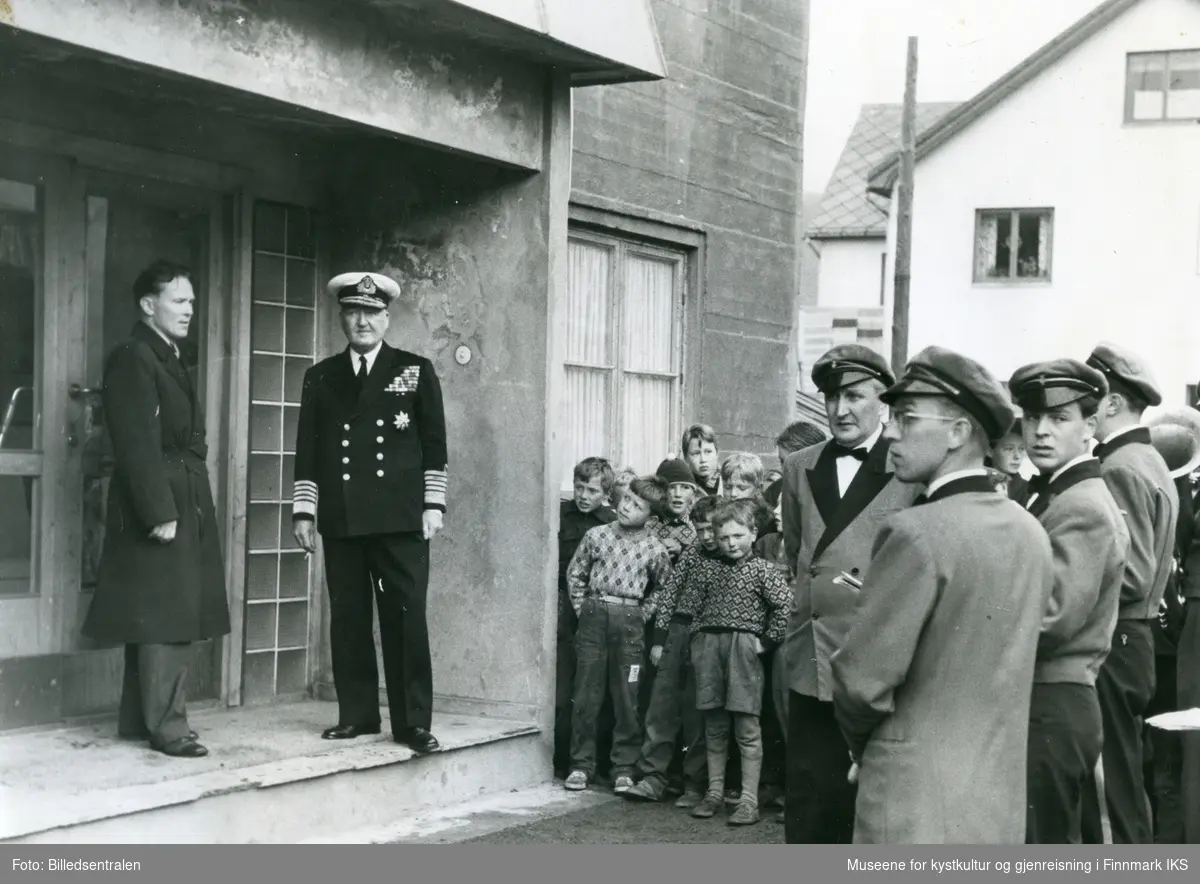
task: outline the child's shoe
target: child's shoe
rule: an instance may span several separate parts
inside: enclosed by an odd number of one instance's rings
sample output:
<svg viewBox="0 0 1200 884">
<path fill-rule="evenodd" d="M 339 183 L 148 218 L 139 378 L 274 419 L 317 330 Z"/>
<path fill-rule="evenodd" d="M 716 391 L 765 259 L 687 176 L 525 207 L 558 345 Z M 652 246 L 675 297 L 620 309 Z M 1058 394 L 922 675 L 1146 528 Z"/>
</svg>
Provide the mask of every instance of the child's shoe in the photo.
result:
<svg viewBox="0 0 1200 884">
<path fill-rule="evenodd" d="M 587 788 L 589 778 L 585 771 L 575 770 L 570 773 L 563 786 L 568 790 L 573 791 L 581 791 Z"/>
<path fill-rule="evenodd" d="M 648 780 L 642 780 L 630 788 L 626 791 L 622 793 L 623 797 L 656 802 L 661 800 L 662 796 L 657 788 Z"/>
<path fill-rule="evenodd" d="M 674 806 L 681 809 L 688 809 L 693 808 L 700 804 L 703 799 L 703 795 L 699 792 L 694 790 L 687 790 L 675 801 Z"/>
<path fill-rule="evenodd" d="M 613 788 L 614 793 L 619 794 L 624 794 L 629 792 L 635 786 L 632 778 L 626 775 L 615 777 Z"/>
<path fill-rule="evenodd" d="M 740 802 L 727 821 L 728 825 L 733 826 L 741 826 L 752 825 L 758 823 L 760 818 L 757 806 L 747 802 Z"/>
<path fill-rule="evenodd" d="M 741 800 L 741 790 L 736 788 L 730 788 L 725 791 L 724 798 L 724 802 L 726 805 L 733 806 L 739 804 Z"/>
<path fill-rule="evenodd" d="M 713 817 L 721 808 L 722 804 L 721 798 L 707 793 L 691 811 L 691 816 L 695 818 L 706 819 Z"/>
</svg>

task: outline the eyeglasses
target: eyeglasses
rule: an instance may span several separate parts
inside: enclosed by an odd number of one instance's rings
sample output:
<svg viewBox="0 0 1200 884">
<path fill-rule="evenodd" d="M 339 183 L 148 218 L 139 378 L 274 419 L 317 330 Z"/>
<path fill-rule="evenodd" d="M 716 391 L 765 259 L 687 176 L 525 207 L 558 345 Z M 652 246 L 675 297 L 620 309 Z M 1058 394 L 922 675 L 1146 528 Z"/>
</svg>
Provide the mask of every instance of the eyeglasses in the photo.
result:
<svg viewBox="0 0 1200 884">
<path fill-rule="evenodd" d="M 891 414 L 887 424 L 894 424 L 903 434 L 916 421 L 920 419 L 951 423 L 963 420 L 961 418 L 935 414 L 912 412 L 899 412 Z"/>
</svg>

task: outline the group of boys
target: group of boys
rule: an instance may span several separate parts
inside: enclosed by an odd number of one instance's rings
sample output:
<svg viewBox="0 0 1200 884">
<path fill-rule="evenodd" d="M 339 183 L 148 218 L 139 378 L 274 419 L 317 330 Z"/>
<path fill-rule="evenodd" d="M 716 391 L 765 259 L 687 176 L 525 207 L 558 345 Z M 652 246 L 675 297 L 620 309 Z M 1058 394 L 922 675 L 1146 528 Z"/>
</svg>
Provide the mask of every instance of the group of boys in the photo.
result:
<svg viewBox="0 0 1200 884">
<path fill-rule="evenodd" d="M 1143 778 L 1142 718 L 1155 691 L 1154 625 L 1179 559 L 1179 490 L 1141 417 L 1163 397 L 1142 360 L 1122 348 L 1102 343 L 1083 361 L 1067 358 L 1022 366 L 1004 385 L 974 359 L 933 346 L 913 357 L 897 381 L 885 358 L 860 345 L 837 346 L 814 364 L 812 378 L 823 394 L 833 440 L 789 455 L 784 462 L 782 521 L 787 561 L 793 564 L 794 604 L 784 649 L 788 688 L 786 835 L 788 843 L 1090 843 L 1151 841 L 1151 812 Z M 1178 646 L 1181 704 L 1195 691 L 1200 645 L 1194 616 L 1184 618 Z M 1183 805 L 1198 804 L 1188 772 L 1199 760 L 1184 742 Z M 1015 475 L 1018 442 L 1039 473 L 1027 485 Z"/>
<path fill-rule="evenodd" d="M 682 458 L 667 458 L 652 475 L 640 476 L 627 469 L 616 474 L 607 460 L 587 457 L 574 467 L 574 497 L 562 505 L 559 539 L 560 563 L 555 765 L 569 790 L 584 790 L 598 777 L 601 740 L 611 732 L 610 775 L 615 793 L 633 799 L 661 801 L 673 785 L 681 793 L 674 804 L 698 818 L 711 818 L 728 804 L 730 825 L 750 825 L 759 821 L 760 785 L 766 802 L 781 798 L 784 758 L 780 685 L 772 658 L 784 638 L 791 606 L 790 570 L 782 554 L 777 511 L 782 481 L 766 474 L 759 456 L 737 453 L 720 460 L 713 428 L 695 424 L 682 435 Z M 778 441 L 781 454 L 824 439 L 818 427 L 800 422 L 786 429 Z M 682 769 L 679 783 L 671 782 L 676 761 Z M 611 708 L 611 728 L 603 716 L 607 702 Z M 729 755 L 731 731 L 738 752 Z"/>
</svg>

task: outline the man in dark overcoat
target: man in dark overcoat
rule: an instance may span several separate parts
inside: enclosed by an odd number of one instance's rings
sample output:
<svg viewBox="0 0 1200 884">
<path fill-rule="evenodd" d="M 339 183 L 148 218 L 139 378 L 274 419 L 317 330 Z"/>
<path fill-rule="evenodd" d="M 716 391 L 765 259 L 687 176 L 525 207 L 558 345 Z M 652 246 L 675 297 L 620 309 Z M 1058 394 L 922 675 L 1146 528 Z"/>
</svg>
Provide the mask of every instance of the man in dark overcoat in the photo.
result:
<svg viewBox="0 0 1200 884">
<path fill-rule="evenodd" d="M 118 729 L 121 736 L 147 738 L 152 747 L 172 757 L 199 757 L 208 754 L 187 721 L 186 698 L 190 644 L 227 634 L 230 630 L 222 554 L 206 464 L 207 450 L 203 404 L 195 380 L 181 363 L 179 346 L 188 333 L 195 301 L 188 268 L 158 260 L 139 275 L 132 288 L 142 317 L 128 340 L 118 345 L 107 358 L 103 381 L 103 406 L 115 464 L 108 494 L 105 536 L 95 594 L 81 632 L 99 642 L 125 644 L 125 666 Z"/>
<path fill-rule="evenodd" d="M 324 739 L 348 739 L 381 732 L 372 602 L 378 607 L 385 680 L 393 739 L 420 753 L 435 751 L 439 744 L 431 732 L 432 672 L 426 613 L 430 541 L 441 529 L 446 506 L 447 444 L 441 387 L 429 359 L 391 347 L 383 340 L 389 324 L 388 306 L 399 296 L 399 284 L 382 274 L 358 272 L 336 275 L 326 288 L 339 301 L 341 324 L 350 346 L 306 371 L 296 441 L 293 501 L 293 531 L 300 546 L 310 553 L 316 550 L 316 532 L 322 536 L 329 598 L 332 666 L 339 707 L 339 723 L 323 732 Z"/>
</svg>

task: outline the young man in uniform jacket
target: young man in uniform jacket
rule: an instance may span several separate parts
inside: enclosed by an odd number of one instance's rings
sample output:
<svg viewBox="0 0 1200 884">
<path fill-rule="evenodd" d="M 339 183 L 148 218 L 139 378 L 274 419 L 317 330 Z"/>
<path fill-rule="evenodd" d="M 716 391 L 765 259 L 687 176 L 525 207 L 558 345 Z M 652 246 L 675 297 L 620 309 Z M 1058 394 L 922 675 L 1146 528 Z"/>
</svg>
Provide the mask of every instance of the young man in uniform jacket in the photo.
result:
<svg viewBox="0 0 1200 884">
<path fill-rule="evenodd" d="M 1190 547 L 1185 552 L 1182 595 L 1184 599 L 1177 649 L 1177 702 L 1180 709 L 1200 707 L 1200 494 L 1192 489 L 1192 506 L 1195 513 L 1194 530 Z M 1185 732 L 1181 734 L 1182 752 L 1182 768 L 1180 789 L 1183 823 L 1183 843 L 1200 844 L 1200 732 Z M 1200 409 L 1200 399 L 1193 405 Z"/>
<path fill-rule="evenodd" d="M 1050 542 L 1035 518 L 995 491 L 983 462 L 992 444 L 1007 432 L 1015 416 L 1005 389 L 981 364 L 951 351 L 931 346 L 912 359 L 900 381 L 881 398 L 892 407 L 892 418 L 885 428 L 897 480 L 926 489 L 913 507 L 893 514 L 881 529 L 859 594 L 854 623 L 842 646 L 832 657 L 833 700 L 838 720 L 859 770 L 854 841 L 858 843 L 1024 844 L 1026 784 L 1013 774 L 1026 768 L 1030 690 L 1042 619 L 1054 579 Z"/>
<path fill-rule="evenodd" d="M 785 549 L 795 577 L 793 604 L 783 651 L 788 690 L 787 781 L 785 800 L 785 836 L 788 843 L 850 843 L 853 835 L 856 787 L 846 781 L 850 765 L 848 748 L 834 715 L 829 658 L 840 648 L 852 623 L 857 591 L 833 582 L 843 570 L 856 576 L 868 566 L 877 530 L 892 513 L 910 506 L 920 489 L 895 481 L 888 462 L 889 441 L 882 438 L 882 417 L 886 407 L 878 397 L 895 381 L 886 359 L 862 345 L 839 345 L 815 362 L 811 377 L 824 395 L 833 440 L 791 453 L 784 462 L 782 517 Z"/>
<path fill-rule="evenodd" d="M 1026 365 L 1014 373 L 1008 386 L 1021 411 L 1027 454 L 1040 473 L 1030 482 L 1029 512 L 1040 520 L 1050 539 L 1054 562 L 1054 586 L 1044 614 L 1031 695 L 1027 773 L 1028 807 L 1026 839 L 1028 843 L 1081 843 L 1083 788 L 1097 766 L 1103 737 L 1101 715 L 1095 687 L 1096 677 L 1108 653 L 1116 620 L 1130 536 L 1123 517 L 1101 476 L 1100 462 L 1087 451 L 1096 429 L 1098 404 L 1109 392 L 1103 373 L 1072 359 Z"/>
<path fill-rule="evenodd" d="M 157 260 L 138 276 L 132 289 L 142 318 L 129 337 L 106 357 L 102 397 L 115 466 L 108 493 L 106 530 L 95 593 L 81 633 L 102 643 L 125 643 L 124 675 L 118 725 L 119 736 L 148 739 L 152 748 L 174 757 L 201 757 L 209 754 L 187 721 L 186 698 L 191 643 L 226 635 L 231 630 L 224 578 L 225 568 L 206 465 L 207 450 L 203 400 L 180 358 L 180 345 L 188 334 L 195 299 L 187 267 Z"/>
<path fill-rule="evenodd" d="M 1172 568 L 1179 507 L 1178 495 L 1165 460 L 1151 443 L 1150 429 L 1140 424 L 1145 407 L 1161 405 L 1162 397 L 1153 377 L 1139 357 L 1115 344 L 1100 343 L 1086 362 L 1105 376 L 1110 392 L 1099 405 L 1095 455 L 1100 459 L 1103 478 L 1125 518 L 1131 536 L 1112 645 L 1096 681 L 1104 732 L 1101 765 L 1104 795 L 1098 795 L 1098 781 L 1092 779 L 1085 790 L 1083 837 L 1085 843 L 1153 844 L 1152 821 L 1143 770 L 1142 718 L 1155 690 L 1155 653 L 1153 628 Z M 1110 823 L 1111 835 L 1105 832 L 1105 823 Z"/>
<path fill-rule="evenodd" d="M 378 677 L 372 627 L 372 597 L 379 610 L 380 633 L 393 738 L 418 752 L 433 752 L 439 744 L 431 733 L 432 675 L 426 609 L 429 569 L 429 541 L 440 531 L 446 506 L 447 450 L 442 394 L 432 363 L 426 358 L 391 347 L 382 340 L 389 324 L 388 308 L 400 293 L 397 282 L 381 274 L 356 272 L 333 277 L 326 290 L 338 299 L 349 348 L 313 366 L 305 374 L 296 443 L 293 522 L 296 539 L 305 551 L 315 552 L 315 529 L 322 535 L 329 597 L 332 666 L 339 707 L 339 722 L 322 733 L 325 739 L 346 739 L 380 732 Z"/>
</svg>

